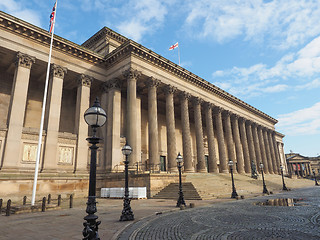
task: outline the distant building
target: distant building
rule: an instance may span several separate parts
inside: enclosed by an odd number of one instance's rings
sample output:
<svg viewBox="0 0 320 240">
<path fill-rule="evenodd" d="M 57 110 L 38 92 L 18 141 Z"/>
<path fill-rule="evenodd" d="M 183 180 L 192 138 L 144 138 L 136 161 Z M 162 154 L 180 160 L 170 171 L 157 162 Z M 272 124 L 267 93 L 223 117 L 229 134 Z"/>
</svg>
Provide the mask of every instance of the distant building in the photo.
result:
<svg viewBox="0 0 320 240">
<path fill-rule="evenodd" d="M 201 172 L 222 173 L 228 172 L 228 160 L 234 160 L 236 172 L 250 174 L 252 161 L 257 166 L 262 162 L 266 174 L 279 174 L 279 167 L 285 163 L 282 138 L 285 136 L 274 130 L 277 120 L 147 48 L 105 27 L 81 45 L 76 44 L 58 36 L 54 36 L 50 80 L 42 145 L 39 180 L 39 193 L 70 191 L 87 195 L 89 153 L 86 139 L 88 135 L 88 127 L 83 118 L 84 111 L 91 106 L 97 95 L 107 114 L 107 124 L 99 130 L 99 135 L 105 140 L 99 145 L 97 173 L 97 186 L 123 186 L 123 162 L 122 147 L 127 140 L 133 151 L 130 158 L 131 179 L 136 186 L 148 186 L 148 196 L 152 196 L 158 189 L 177 179 L 176 157 L 179 151 L 183 156 L 185 173 Z M 50 34 L 45 30 L 0 11 L 0 190 L 6 193 L 24 194 L 31 189 L 35 164 L 44 85 L 50 42 Z"/>
<path fill-rule="evenodd" d="M 288 171 L 290 175 L 294 175 L 303 177 L 313 175 L 314 170 L 316 174 L 320 174 L 320 156 L 316 157 L 306 157 L 299 154 L 300 153 L 294 153 L 292 152 L 288 154 L 285 154 L 288 168 Z"/>
</svg>

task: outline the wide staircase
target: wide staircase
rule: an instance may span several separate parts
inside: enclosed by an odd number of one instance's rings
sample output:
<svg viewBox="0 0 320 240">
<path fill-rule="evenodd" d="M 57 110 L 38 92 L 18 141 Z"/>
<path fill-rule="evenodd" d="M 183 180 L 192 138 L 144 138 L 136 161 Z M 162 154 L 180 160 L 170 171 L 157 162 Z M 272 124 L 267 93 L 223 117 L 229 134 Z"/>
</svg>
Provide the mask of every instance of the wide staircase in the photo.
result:
<svg viewBox="0 0 320 240">
<path fill-rule="evenodd" d="M 170 183 L 169 185 L 164 188 L 158 193 L 154 196 L 151 198 L 162 199 L 176 199 L 178 198 L 179 190 L 179 183 Z M 186 182 L 182 184 L 183 193 L 184 195 L 184 199 L 189 200 L 202 200 L 196 189 L 192 183 L 190 182 Z"/>
<path fill-rule="evenodd" d="M 230 198 L 232 190 L 231 177 L 229 173 L 221 173 L 217 174 L 209 173 L 186 173 L 185 176 L 186 182 L 183 182 L 183 188 L 184 198 L 188 200 L 204 200 L 220 198 Z M 234 179 L 236 190 L 239 196 L 252 197 L 261 195 L 263 189 L 261 175 L 259 175 L 258 179 L 253 179 L 250 174 L 234 174 Z M 177 199 L 179 191 L 179 183 L 171 183 L 165 187 L 158 193 L 151 198 L 170 199 Z M 282 182 L 281 175 L 273 174 L 265 174 L 265 182 L 268 190 L 274 193 L 282 191 Z M 298 179 L 285 177 L 286 186 L 290 189 L 314 186 L 314 181 L 307 179 Z"/>
</svg>

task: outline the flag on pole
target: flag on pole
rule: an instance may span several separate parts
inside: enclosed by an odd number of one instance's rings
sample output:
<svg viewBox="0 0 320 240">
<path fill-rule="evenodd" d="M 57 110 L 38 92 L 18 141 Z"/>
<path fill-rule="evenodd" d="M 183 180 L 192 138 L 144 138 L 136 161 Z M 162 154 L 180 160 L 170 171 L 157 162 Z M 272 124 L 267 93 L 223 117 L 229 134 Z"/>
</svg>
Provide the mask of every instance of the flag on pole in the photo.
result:
<svg viewBox="0 0 320 240">
<path fill-rule="evenodd" d="M 178 41 L 177 43 L 171 46 L 170 46 L 169 50 L 173 50 L 178 47 Z"/>
<path fill-rule="evenodd" d="M 53 41 L 54 27 L 56 14 L 57 0 L 55 0 L 55 3 L 50 16 L 50 22 L 49 31 L 51 34 L 51 39 L 49 53 L 47 69 L 45 84 L 42 106 L 39 135 L 38 142 L 36 160 L 34 177 L 33 188 L 32 192 L 31 205 L 34 206 L 35 202 L 37 183 L 39 166 L 42 138 L 43 129 L 45 113 L 46 104 L 48 87 L 49 81 L 50 66 L 51 62 L 52 49 Z"/>
<path fill-rule="evenodd" d="M 52 10 L 52 12 L 50 16 L 50 19 L 49 32 L 52 33 L 52 31 L 54 23 L 55 14 L 56 10 L 56 1 Z"/>
</svg>

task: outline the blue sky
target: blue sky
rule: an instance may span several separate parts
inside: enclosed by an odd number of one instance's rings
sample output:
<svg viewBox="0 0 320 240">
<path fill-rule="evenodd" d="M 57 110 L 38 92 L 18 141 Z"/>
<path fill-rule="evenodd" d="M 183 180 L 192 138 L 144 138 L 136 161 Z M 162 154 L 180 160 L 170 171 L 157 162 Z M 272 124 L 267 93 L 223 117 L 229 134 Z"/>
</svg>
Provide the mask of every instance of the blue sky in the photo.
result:
<svg viewBox="0 0 320 240">
<path fill-rule="evenodd" d="M 81 44 L 104 26 L 108 27 L 140 43 L 172 61 L 178 63 L 178 51 L 167 51 L 172 44 L 179 42 L 181 65 L 187 69 L 273 117 L 279 120 L 276 130 L 286 135 L 284 139 L 286 154 L 291 150 L 306 156 L 315 156 L 320 154 L 320 37 L 320 2 L 315 0 L 219 0 L 74 0 L 58 0 L 55 34 L 79 44 Z M 43 28 L 48 29 L 50 15 L 54 0 L 1 0 L 0 5 L 1 10 Z"/>
</svg>

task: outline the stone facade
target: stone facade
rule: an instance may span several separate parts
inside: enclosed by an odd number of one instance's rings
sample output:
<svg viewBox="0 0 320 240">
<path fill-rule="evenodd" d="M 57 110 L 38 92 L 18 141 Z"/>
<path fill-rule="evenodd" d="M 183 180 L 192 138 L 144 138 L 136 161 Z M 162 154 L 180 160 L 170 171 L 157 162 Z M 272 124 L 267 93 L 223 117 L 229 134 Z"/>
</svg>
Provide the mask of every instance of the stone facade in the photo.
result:
<svg viewBox="0 0 320 240">
<path fill-rule="evenodd" d="M 319 175 L 320 171 L 320 156 L 316 157 L 309 157 L 303 156 L 298 153 L 294 153 L 292 152 L 288 154 L 285 154 L 287 166 L 288 166 L 288 172 L 290 176 L 295 176 L 302 177 L 313 176 L 313 172 L 317 175 Z"/>
<path fill-rule="evenodd" d="M 123 171 L 123 157 L 120 150 L 127 140 L 134 152 L 129 156 L 131 170 L 143 171 L 143 174 L 152 173 L 168 174 L 177 172 L 175 159 L 179 151 L 184 157 L 184 172 L 200 172 L 223 173 L 228 172 L 228 160 L 234 160 L 237 173 L 250 173 L 251 163 L 264 163 L 265 173 L 279 174 L 279 166 L 285 162 L 282 139 L 285 136 L 275 131 L 277 120 L 208 82 L 196 75 L 135 42 L 107 28 L 103 28 L 81 46 L 57 36 L 54 37 L 51 70 L 41 151 L 39 182 L 51 179 L 81 181 L 88 176 L 89 153 L 86 138 L 91 133 L 83 118 L 83 113 L 98 96 L 108 116 L 106 125 L 99 129 L 99 136 L 104 139 L 99 145 L 97 173 L 99 181 L 104 182 L 104 175 Z M 35 163 L 35 154 L 40 122 L 45 76 L 50 40 L 50 34 L 44 30 L 0 11 L 0 76 L 1 80 L 0 97 L 0 178 L 9 181 L 12 175 L 19 179 L 32 179 Z"/>
</svg>

